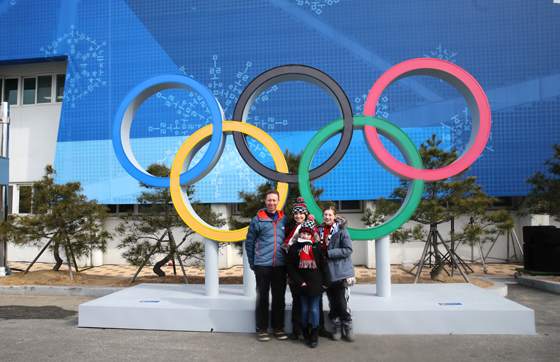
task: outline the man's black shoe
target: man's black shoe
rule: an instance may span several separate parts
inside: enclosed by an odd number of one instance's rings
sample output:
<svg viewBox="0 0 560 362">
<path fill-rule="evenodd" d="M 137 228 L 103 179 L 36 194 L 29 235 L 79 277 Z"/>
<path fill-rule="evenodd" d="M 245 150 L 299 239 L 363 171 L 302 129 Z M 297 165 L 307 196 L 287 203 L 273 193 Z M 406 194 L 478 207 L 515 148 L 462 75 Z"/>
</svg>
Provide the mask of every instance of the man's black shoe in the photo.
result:
<svg viewBox="0 0 560 362">
<path fill-rule="evenodd" d="M 318 335 L 322 337 L 328 338 L 332 338 L 333 335 L 323 327 L 320 327 Z"/>
<path fill-rule="evenodd" d="M 267 329 L 259 329 L 257 333 L 258 333 L 258 340 L 261 341 L 268 341 L 270 338 Z"/>
<path fill-rule="evenodd" d="M 288 337 L 286 333 L 285 333 L 283 329 L 274 329 L 274 333 L 277 339 L 280 340 L 284 340 L 288 339 Z"/>
</svg>

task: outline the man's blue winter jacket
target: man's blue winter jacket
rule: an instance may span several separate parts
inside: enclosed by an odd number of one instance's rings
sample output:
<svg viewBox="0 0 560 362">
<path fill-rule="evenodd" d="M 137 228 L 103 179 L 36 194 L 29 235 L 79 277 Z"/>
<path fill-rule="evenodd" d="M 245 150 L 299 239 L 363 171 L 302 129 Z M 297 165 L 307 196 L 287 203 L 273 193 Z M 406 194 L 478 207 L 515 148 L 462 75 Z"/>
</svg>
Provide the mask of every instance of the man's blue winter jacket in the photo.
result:
<svg viewBox="0 0 560 362">
<path fill-rule="evenodd" d="M 282 211 L 278 211 L 278 219 L 276 223 L 268 216 L 265 209 L 261 209 L 251 221 L 246 238 L 245 247 L 251 269 L 256 265 L 265 266 L 286 266 L 286 252 L 281 247 L 284 242 L 285 236 L 285 229 L 289 221 Z"/>
</svg>

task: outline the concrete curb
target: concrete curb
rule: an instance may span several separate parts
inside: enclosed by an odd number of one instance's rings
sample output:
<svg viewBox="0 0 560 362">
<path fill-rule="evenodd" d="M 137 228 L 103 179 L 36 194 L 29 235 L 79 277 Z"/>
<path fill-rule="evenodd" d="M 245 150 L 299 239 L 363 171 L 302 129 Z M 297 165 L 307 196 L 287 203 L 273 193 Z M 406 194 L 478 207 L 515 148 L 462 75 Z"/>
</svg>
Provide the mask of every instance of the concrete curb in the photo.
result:
<svg viewBox="0 0 560 362">
<path fill-rule="evenodd" d="M 31 285 L 25 285 L 21 286 L 0 286 L 0 295 L 26 295 L 61 296 L 68 296 L 91 297 L 96 298 L 105 296 L 124 289 L 119 287 L 94 287 L 54 286 Z"/>
<path fill-rule="evenodd" d="M 501 282 L 498 282 L 494 280 L 484 277 L 477 276 L 476 278 L 489 282 L 494 284 L 494 286 L 487 288 L 483 288 L 483 289 L 491 292 L 497 295 L 502 297 L 506 297 L 508 293 L 508 289 L 506 284 Z"/>
<path fill-rule="evenodd" d="M 539 289 L 547 291 L 558 294 L 560 294 L 560 283 L 558 282 L 544 280 L 536 277 L 530 276 L 524 276 L 516 275 L 517 280 L 519 284 Z"/>
</svg>

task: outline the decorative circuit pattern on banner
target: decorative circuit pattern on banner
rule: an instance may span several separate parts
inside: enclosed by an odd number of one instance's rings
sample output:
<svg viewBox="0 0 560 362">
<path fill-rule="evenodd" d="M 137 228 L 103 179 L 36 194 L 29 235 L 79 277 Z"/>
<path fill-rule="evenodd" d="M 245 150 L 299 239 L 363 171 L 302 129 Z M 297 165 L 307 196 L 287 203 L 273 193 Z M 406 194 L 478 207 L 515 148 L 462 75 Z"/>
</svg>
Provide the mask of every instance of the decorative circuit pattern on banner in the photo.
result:
<svg viewBox="0 0 560 362">
<path fill-rule="evenodd" d="M 70 32 L 63 34 L 49 44 L 39 48 L 45 57 L 50 57 L 62 55 L 67 55 L 71 60 L 74 65 L 74 70 L 70 66 L 66 78 L 66 84 L 64 94 L 64 101 L 69 103 L 73 109 L 77 102 L 83 99 L 100 87 L 107 86 L 105 67 L 105 54 L 107 43 L 104 41 L 100 41 L 77 29 L 72 24 Z"/>
</svg>

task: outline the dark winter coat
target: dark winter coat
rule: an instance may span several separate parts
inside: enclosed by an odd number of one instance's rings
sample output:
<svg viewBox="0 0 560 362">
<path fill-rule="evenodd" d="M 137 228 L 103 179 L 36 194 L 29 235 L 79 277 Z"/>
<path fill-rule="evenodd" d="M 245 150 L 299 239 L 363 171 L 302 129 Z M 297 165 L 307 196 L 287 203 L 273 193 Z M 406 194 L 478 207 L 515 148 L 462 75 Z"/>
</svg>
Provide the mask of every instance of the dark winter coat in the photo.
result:
<svg viewBox="0 0 560 362">
<path fill-rule="evenodd" d="M 355 274 L 351 255 L 353 251 L 351 239 L 348 230 L 346 229 L 347 223 L 346 219 L 338 215 L 333 225 L 335 229 L 327 248 L 327 255 L 332 281 L 336 281 L 355 276 Z M 319 235 L 322 235 L 325 226 L 324 223 L 318 227 Z M 323 239 L 321 238 L 321 244 Z"/>
<path fill-rule="evenodd" d="M 285 228 L 289 221 L 282 211 L 278 210 L 278 219 L 276 223 L 266 214 L 266 209 L 261 209 L 251 221 L 247 234 L 245 244 L 249 265 L 252 270 L 255 265 L 264 266 L 286 266 L 286 253 L 281 248 L 285 238 Z"/>
<path fill-rule="evenodd" d="M 312 243 L 312 251 L 317 267 L 316 269 L 299 268 L 299 261 L 300 263 L 299 253 L 305 244 L 296 242 L 289 249 L 287 256 L 287 271 L 295 286 L 300 289 L 301 294 L 312 296 L 319 295 L 326 290 L 322 286 L 329 287 L 331 283 L 330 273 L 326 259 L 320 243 Z M 304 282 L 306 283 L 306 287 L 300 287 Z"/>
</svg>

